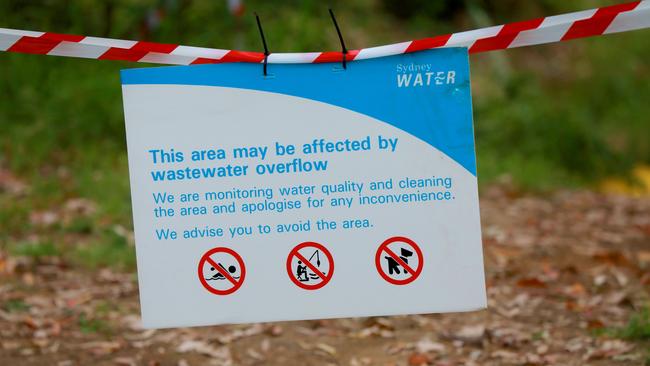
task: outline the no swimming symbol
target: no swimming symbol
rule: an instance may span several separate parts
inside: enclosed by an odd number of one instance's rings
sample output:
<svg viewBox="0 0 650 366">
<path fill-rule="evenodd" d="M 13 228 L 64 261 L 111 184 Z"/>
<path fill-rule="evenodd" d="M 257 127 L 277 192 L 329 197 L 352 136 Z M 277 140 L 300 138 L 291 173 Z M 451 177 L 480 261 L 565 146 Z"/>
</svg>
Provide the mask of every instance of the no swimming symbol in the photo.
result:
<svg viewBox="0 0 650 366">
<path fill-rule="evenodd" d="M 221 247 L 217 247 L 205 253 L 199 261 L 198 270 L 199 279 L 204 288 L 210 292 L 217 295 L 228 295 L 238 290 L 242 285 L 244 281 L 246 273 L 245 265 L 240 255 L 230 248 Z"/>
</svg>

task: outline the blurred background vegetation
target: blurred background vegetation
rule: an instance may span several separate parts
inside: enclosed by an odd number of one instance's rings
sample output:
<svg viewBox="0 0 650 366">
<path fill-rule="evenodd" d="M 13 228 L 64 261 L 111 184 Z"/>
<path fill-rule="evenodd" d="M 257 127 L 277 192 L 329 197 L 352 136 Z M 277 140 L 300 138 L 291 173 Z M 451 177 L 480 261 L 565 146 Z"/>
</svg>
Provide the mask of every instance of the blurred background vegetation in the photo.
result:
<svg viewBox="0 0 650 366">
<path fill-rule="evenodd" d="M 519 188 L 540 191 L 565 187 L 593 186 L 607 176 L 626 176 L 635 165 L 650 162 L 648 124 L 650 113 L 650 34 L 647 30 L 549 45 L 471 55 L 475 125 L 480 183 L 485 184 L 507 174 Z M 0 53 L 0 167 L 30 184 L 30 194 L 21 198 L 0 194 L 0 239 L 24 237 L 39 231 L 29 221 L 29 213 L 62 204 L 73 197 L 85 197 L 99 207 L 92 222 L 72 222 L 60 228 L 62 235 L 91 231 L 104 245 L 94 253 L 79 253 L 86 262 L 116 261 L 110 255 L 120 256 L 122 246 L 130 259 L 123 236 L 115 234 L 114 226 L 131 228 L 130 201 L 119 69 L 153 65 L 4 53 Z M 361 48 L 602 6 L 618 2 L 586 0 L 567 1 L 465 0 L 430 1 L 426 0 L 282 1 L 243 0 L 244 12 L 229 9 L 227 0 L 97 0 L 1 0 L 0 5 L 0 27 L 163 42 L 229 49 L 262 50 L 252 11 L 256 11 L 261 17 L 272 52 L 338 50 L 338 41 L 326 9 L 330 6 L 335 10 L 349 48 Z M 49 242 L 29 247 L 37 253 L 54 250 Z"/>
</svg>

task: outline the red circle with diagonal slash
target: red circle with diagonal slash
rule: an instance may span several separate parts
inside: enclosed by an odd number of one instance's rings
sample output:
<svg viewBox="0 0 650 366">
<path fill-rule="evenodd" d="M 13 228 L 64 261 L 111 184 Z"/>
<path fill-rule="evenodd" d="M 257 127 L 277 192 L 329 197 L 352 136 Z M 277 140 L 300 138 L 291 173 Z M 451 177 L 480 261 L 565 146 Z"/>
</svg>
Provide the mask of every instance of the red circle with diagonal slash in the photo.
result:
<svg viewBox="0 0 650 366">
<path fill-rule="evenodd" d="M 411 239 L 405 237 L 395 236 L 397 237 L 392 237 L 383 242 L 379 247 L 376 253 L 375 260 L 376 267 L 381 277 L 390 283 L 397 285 L 405 285 L 414 281 L 422 272 L 424 261 L 422 252 L 417 244 Z M 385 272 L 383 270 L 381 266 L 381 260 L 382 252 L 385 252 L 404 268 L 412 276 L 400 280 L 392 278 Z M 416 269 L 414 269 L 409 266 L 395 253 L 388 247 L 388 245 L 397 242 L 402 242 L 410 245 L 418 256 L 418 265 Z"/>
<path fill-rule="evenodd" d="M 210 250 L 203 255 L 199 261 L 198 272 L 199 279 L 204 288 L 215 295 L 228 295 L 238 290 L 242 285 L 245 278 L 246 271 L 244 262 L 240 255 L 230 248 L 218 247 Z M 225 290 L 222 290 L 211 287 L 205 279 L 203 273 L 203 266 L 207 263 L 213 267 L 229 281 L 233 286 Z M 239 265 L 241 274 L 238 280 L 234 278 L 225 270 L 209 257 L 216 253 L 226 253 L 233 257 Z"/>
<path fill-rule="evenodd" d="M 334 260 L 329 250 L 319 243 L 313 242 L 303 242 L 291 250 L 287 258 L 286 266 L 289 277 L 294 284 L 306 290 L 315 290 L 323 287 L 331 280 L 334 270 Z M 291 264 L 293 257 L 295 257 L 302 262 L 317 275 L 321 278 L 321 282 L 314 285 L 308 285 L 300 281 L 293 276 L 293 272 Z M 298 251 L 308 247 L 312 247 L 318 249 L 325 255 L 328 260 L 329 266 L 329 273 L 326 275 L 321 272 Z"/>
</svg>

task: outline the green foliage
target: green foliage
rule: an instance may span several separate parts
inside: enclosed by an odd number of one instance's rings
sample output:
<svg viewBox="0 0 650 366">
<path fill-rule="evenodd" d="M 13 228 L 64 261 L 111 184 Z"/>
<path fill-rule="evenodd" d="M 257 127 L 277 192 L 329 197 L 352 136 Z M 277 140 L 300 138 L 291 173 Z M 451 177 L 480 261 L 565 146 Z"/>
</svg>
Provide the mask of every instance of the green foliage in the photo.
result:
<svg viewBox="0 0 650 366">
<path fill-rule="evenodd" d="M 650 340 L 650 307 L 645 307 L 638 312 L 632 315 L 627 324 L 624 328 L 617 330 L 615 334 L 621 338 L 632 340 Z"/>
<path fill-rule="evenodd" d="M 19 299 L 10 299 L 3 304 L 2 308 L 9 312 L 15 313 L 18 312 L 24 312 L 28 310 L 29 310 L 29 305 L 24 302 L 23 300 Z"/>
<path fill-rule="evenodd" d="M 9 253 L 15 256 L 23 256 L 37 259 L 47 257 L 61 257 L 67 262 L 82 267 L 93 269 L 101 267 L 113 267 L 119 269 L 131 270 L 135 268 L 135 251 L 133 245 L 129 244 L 126 238 L 109 229 L 102 231 L 90 242 L 83 241 L 73 245 L 62 242 L 27 242 L 9 243 L 8 248 Z M 51 232 L 47 235 L 56 238 L 70 231 L 76 234 L 80 233 L 85 235 L 92 234 L 86 231 L 91 229 L 99 224 L 97 223 L 83 220 L 69 228 Z"/>
<path fill-rule="evenodd" d="M 93 220 L 89 218 L 85 217 L 77 217 L 69 224 L 65 228 L 66 231 L 71 233 L 86 234 L 91 234 L 93 230 L 95 224 Z"/>
<path fill-rule="evenodd" d="M 476 137 L 478 150 L 479 171 L 488 179 L 508 170 L 522 185 L 533 188 L 588 184 L 609 175 L 625 175 L 637 162 L 650 162 L 650 144 L 647 137 L 647 119 L 648 107 L 644 96 L 650 95 L 650 84 L 647 80 L 650 70 L 641 60 L 650 55 L 650 51 L 639 46 L 646 35 L 642 34 L 613 35 L 607 39 L 581 41 L 584 48 L 575 58 L 576 66 L 566 65 L 560 66 L 550 59 L 547 65 L 518 65 L 519 70 L 499 81 L 501 87 L 475 96 Z M 534 51 L 540 57 L 546 54 L 564 57 L 569 44 L 541 46 Z M 520 55 L 532 59 L 536 57 L 530 49 L 510 50 L 515 58 Z M 612 56 L 619 58 L 616 69 L 612 67 Z M 498 82 L 481 76 L 479 80 L 484 83 Z M 554 67 L 568 68 L 566 72 L 550 70 Z M 482 55 L 476 58 L 487 58 L 491 55 Z M 613 43 L 618 46 L 612 51 Z"/>
<path fill-rule="evenodd" d="M 51 242 L 34 242 L 32 243 L 20 243 L 10 247 L 10 253 L 17 256 L 24 256 L 28 257 L 37 258 L 53 256 L 57 256 L 61 253 L 58 247 Z"/>
<path fill-rule="evenodd" d="M 78 326 L 82 332 L 87 334 L 92 333 L 96 333 L 109 334 L 112 330 L 110 326 L 106 321 L 96 318 L 89 317 L 85 313 L 81 313 L 78 318 Z"/>
<path fill-rule="evenodd" d="M 483 182 L 505 173 L 513 175 L 518 183 L 529 188 L 550 188 L 559 186 L 588 184 L 608 175 L 626 173 L 635 162 L 650 162 L 650 150 L 646 136 L 648 107 L 644 97 L 650 95 L 647 60 L 650 56 L 646 32 L 640 32 L 556 45 L 472 56 L 474 84 L 484 84 L 475 89 L 474 97 L 479 173 Z M 0 73 L 0 89 L 6 97 L 0 99 L 0 161 L 41 187 L 40 192 L 52 197 L 77 194 L 99 201 L 104 212 L 125 223 L 129 213 L 123 121 L 118 70 L 123 67 L 138 67 L 134 64 L 24 55 L 0 54 L 0 65 L 6 72 Z M 239 18 L 228 15 L 225 2 L 171 1 L 110 1 L 101 6 L 89 0 L 68 4 L 13 1 L 3 2 L 0 13 L 13 15 L 0 18 L 0 26 L 39 29 L 104 36 L 144 39 L 228 48 L 260 49 L 259 41 L 252 15 Z M 593 1 L 574 2 L 569 9 L 565 2 L 549 0 L 540 3 L 483 1 L 398 3 L 365 0 L 357 2 L 336 2 L 334 6 L 351 48 L 443 33 L 461 27 L 453 21 L 486 19 L 491 23 L 519 19 L 523 17 L 602 5 Z M 335 32 L 322 32 L 331 28 L 324 4 L 307 1 L 276 3 L 249 1 L 245 5 L 261 14 L 272 51 L 301 51 L 338 48 Z M 61 186 L 55 170 L 63 165 L 73 173 L 66 187 Z M 158 10 L 166 14 L 158 27 L 147 26 L 147 16 Z M 407 16 L 398 12 L 414 8 Z M 408 16 L 407 24 L 397 18 Z"/>
<path fill-rule="evenodd" d="M 102 241 L 79 245 L 74 249 L 70 255 L 70 260 L 80 266 L 92 269 L 99 267 L 111 266 L 121 269 L 131 269 L 135 268 L 135 251 L 133 246 L 129 245 L 125 238 L 111 231 L 106 231 L 102 236 Z"/>
<path fill-rule="evenodd" d="M 382 0 L 382 4 L 389 12 L 397 17 L 408 19 L 418 15 L 424 15 L 428 17 L 445 17 L 453 15 L 464 7 L 464 3 L 460 1 L 439 1 L 417 0 L 406 1 L 394 0 Z"/>
<path fill-rule="evenodd" d="M 594 331 L 594 336 L 603 336 L 624 339 L 634 341 L 650 341 L 650 307 L 647 306 L 642 308 L 637 312 L 632 315 L 625 326 L 618 328 L 604 328 Z"/>
</svg>

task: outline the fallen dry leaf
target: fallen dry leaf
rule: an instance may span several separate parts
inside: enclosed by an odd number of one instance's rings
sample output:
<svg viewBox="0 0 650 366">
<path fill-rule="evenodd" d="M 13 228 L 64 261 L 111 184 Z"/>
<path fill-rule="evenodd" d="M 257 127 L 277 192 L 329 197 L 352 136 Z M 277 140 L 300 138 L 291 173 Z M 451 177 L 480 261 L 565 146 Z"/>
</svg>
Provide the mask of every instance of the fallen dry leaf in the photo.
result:
<svg viewBox="0 0 650 366">
<path fill-rule="evenodd" d="M 316 346 L 316 348 L 323 351 L 331 356 L 336 356 L 337 352 L 335 348 L 325 343 L 317 343 Z"/>
<path fill-rule="evenodd" d="M 425 354 L 419 353 L 415 353 L 411 355 L 410 355 L 408 359 L 408 364 L 411 366 L 423 366 L 428 364 L 430 360 L 429 361 L 429 357 Z"/>
<path fill-rule="evenodd" d="M 527 278 L 523 278 L 517 281 L 516 285 L 520 287 L 539 288 L 545 288 L 547 287 L 546 283 L 535 277 L 529 277 Z"/>
<path fill-rule="evenodd" d="M 462 327 L 461 329 L 454 333 L 446 334 L 444 336 L 445 338 L 471 344 L 481 344 L 483 339 L 486 335 L 486 329 L 484 325 L 478 324 L 480 325 L 471 325 Z"/>
<path fill-rule="evenodd" d="M 221 358 L 227 355 L 229 358 L 229 353 L 228 349 L 224 346 L 216 347 L 209 344 L 203 341 L 193 340 L 185 340 L 175 349 L 179 353 L 187 353 L 194 352 L 205 355 L 215 358 Z"/>
<path fill-rule="evenodd" d="M 425 338 L 418 341 L 415 345 L 416 350 L 420 353 L 430 353 L 428 352 L 445 353 L 446 347 L 441 343 L 431 341 L 429 338 Z"/>
</svg>

